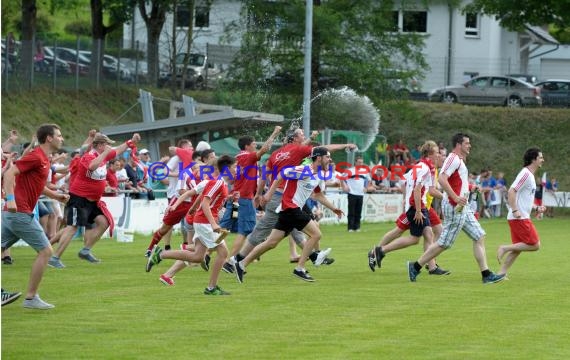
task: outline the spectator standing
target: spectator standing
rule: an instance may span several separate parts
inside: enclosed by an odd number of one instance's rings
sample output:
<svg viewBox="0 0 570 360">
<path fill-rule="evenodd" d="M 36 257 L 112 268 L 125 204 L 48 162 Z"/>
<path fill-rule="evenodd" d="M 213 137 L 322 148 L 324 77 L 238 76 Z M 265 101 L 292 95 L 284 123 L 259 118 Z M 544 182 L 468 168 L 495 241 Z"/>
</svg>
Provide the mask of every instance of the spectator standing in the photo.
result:
<svg viewBox="0 0 570 360">
<path fill-rule="evenodd" d="M 348 195 L 348 211 L 347 209 L 348 229 L 349 232 L 360 231 L 364 194 L 369 191 L 374 191 L 370 176 L 367 172 L 362 157 L 358 156 L 355 160 L 355 166 L 348 170 L 349 178 L 343 181 L 343 189 Z"/>
</svg>

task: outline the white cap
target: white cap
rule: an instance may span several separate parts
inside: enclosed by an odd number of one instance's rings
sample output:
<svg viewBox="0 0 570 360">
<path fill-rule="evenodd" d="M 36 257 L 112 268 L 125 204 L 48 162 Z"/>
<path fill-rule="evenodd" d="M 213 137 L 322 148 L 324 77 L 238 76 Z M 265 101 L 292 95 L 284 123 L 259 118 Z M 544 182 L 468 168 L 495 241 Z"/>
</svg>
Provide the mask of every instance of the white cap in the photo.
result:
<svg viewBox="0 0 570 360">
<path fill-rule="evenodd" d="M 211 147 L 209 143 L 205 141 L 200 141 L 197 145 L 195 149 L 197 151 L 202 151 L 207 149 L 211 149 Z"/>
<path fill-rule="evenodd" d="M 140 150 L 139 149 L 139 154 L 148 154 L 149 152 L 149 150 L 145 148 L 144 148 Z"/>
</svg>

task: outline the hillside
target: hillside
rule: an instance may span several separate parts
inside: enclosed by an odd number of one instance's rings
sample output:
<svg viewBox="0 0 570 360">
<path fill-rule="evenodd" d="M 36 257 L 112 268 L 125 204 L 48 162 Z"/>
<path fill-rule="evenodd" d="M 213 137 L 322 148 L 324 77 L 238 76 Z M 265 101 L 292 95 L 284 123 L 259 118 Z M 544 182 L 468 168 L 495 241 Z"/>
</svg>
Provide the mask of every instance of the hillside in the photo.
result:
<svg viewBox="0 0 570 360">
<path fill-rule="evenodd" d="M 557 177 L 562 189 L 570 189 L 570 162 L 568 158 L 568 140 L 570 136 L 570 110 L 542 109 L 512 109 L 489 107 L 465 106 L 425 103 L 385 103 L 378 106 L 381 112 L 380 132 L 388 137 L 390 144 L 402 137 L 410 147 L 428 138 L 447 143 L 453 134 L 460 131 L 471 135 L 473 147 L 468 166 L 473 172 L 490 166 L 495 172 L 504 170 L 507 180 L 512 181 L 522 164 L 522 155 L 525 149 L 531 146 L 538 146 L 544 151 L 546 160 L 544 170 Z M 138 90 L 131 88 L 60 92 L 55 96 L 50 89 L 38 89 L 28 93 L 12 93 L 2 96 L 1 107 L 3 140 L 11 128 L 19 129 L 25 139 L 29 139 L 32 131 L 39 123 L 56 122 L 62 126 L 67 144 L 74 146 L 82 142 L 88 130 L 108 125 L 142 121 L 139 107 L 137 103 Z M 154 105 L 157 119 L 167 117 L 168 104 L 160 99 L 171 98 L 168 90 L 155 90 L 151 91 L 155 99 Z M 214 94 L 207 92 L 191 92 L 190 96 L 201 102 L 214 103 Z M 259 110 L 271 112 L 271 105 L 280 102 L 266 101 L 262 109 L 253 109 L 233 104 L 228 104 L 244 110 Z M 216 96 L 230 101 L 241 96 Z M 294 114 L 284 114 L 286 118 L 291 118 Z"/>
</svg>

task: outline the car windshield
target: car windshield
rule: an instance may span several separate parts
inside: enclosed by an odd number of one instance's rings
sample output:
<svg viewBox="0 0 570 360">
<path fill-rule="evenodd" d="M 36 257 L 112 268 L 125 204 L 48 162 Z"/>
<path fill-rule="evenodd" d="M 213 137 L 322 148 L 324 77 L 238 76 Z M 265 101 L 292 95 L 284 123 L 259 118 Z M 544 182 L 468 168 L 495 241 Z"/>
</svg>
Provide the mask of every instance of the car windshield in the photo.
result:
<svg viewBox="0 0 570 360">
<path fill-rule="evenodd" d="M 203 66 L 205 62 L 205 56 L 200 54 L 196 54 L 191 53 L 189 56 L 188 65 L 191 66 Z M 184 64 L 184 59 L 187 54 L 183 53 L 181 53 L 176 55 L 176 64 Z"/>
</svg>

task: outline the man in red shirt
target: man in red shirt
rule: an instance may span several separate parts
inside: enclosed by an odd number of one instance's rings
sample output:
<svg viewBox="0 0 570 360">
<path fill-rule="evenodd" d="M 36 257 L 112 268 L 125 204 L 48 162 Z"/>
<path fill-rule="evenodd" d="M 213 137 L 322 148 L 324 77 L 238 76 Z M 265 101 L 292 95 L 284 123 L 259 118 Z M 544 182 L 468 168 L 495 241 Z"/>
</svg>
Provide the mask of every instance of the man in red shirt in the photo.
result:
<svg viewBox="0 0 570 360">
<path fill-rule="evenodd" d="M 222 233 L 222 229 L 217 222 L 219 211 L 228 196 L 228 189 L 225 181 L 229 181 L 235 179 L 235 159 L 227 155 L 223 155 L 217 161 L 215 169 L 212 175 L 213 180 L 203 180 L 207 182 L 201 193 L 201 205 L 194 217 L 194 229 L 195 233 L 193 239 L 195 243 L 195 251 L 177 250 L 163 250 L 157 245 L 155 245 L 147 263 L 146 270 L 148 272 L 156 265 L 164 259 L 173 259 L 196 263 L 201 262 L 208 250 L 215 250 L 217 255 L 213 265 L 208 287 L 204 291 L 204 295 L 229 295 L 229 293 L 224 291 L 218 286 L 217 281 L 222 267 L 228 254 L 228 250 L 224 240 L 220 240 L 220 233 Z M 196 189 L 193 189 L 190 196 L 197 193 Z"/>
<path fill-rule="evenodd" d="M 230 256 L 236 255 L 242 247 L 247 236 L 252 232 L 256 222 L 256 210 L 253 203 L 253 199 L 257 188 L 258 162 L 265 153 L 269 151 L 274 140 L 281 130 L 281 126 L 275 126 L 273 133 L 265 142 L 259 150 L 257 150 L 257 145 L 253 136 L 243 136 L 238 140 L 238 144 L 241 151 L 236 155 L 236 159 L 239 171 L 234 182 L 233 191 L 237 196 L 237 201 L 226 201 L 226 209 L 220 222 L 220 226 L 227 229 L 233 229 L 237 225 L 236 231 L 238 234 L 232 246 Z M 224 264 L 225 271 L 231 272 L 233 268 L 229 263 Z M 233 212 L 234 203 L 237 203 L 237 215 Z"/>
<path fill-rule="evenodd" d="M 2 212 L 1 236 L 2 240 L 2 251 L 10 247 L 20 239 L 29 244 L 38 254 L 33 264 L 27 291 L 23 306 L 32 309 L 50 309 L 55 306 L 48 303 L 39 298 L 38 289 L 47 263 L 52 253 L 52 249 L 48 239 L 39 223 L 33 216 L 33 210 L 39 198 L 42 193 L 54 199 L 65 202 L 69 199 L 68 195 L 53 191 L 45 186 L 50 169 L 49 155 L 60 149 L 64 140 L 59 127 L 54 124 L 47 124 L 39 127 L 37 131 L 37 138 L 40 145 L 15 162 L 5 173 L 3 184 L 6 195 L 6 205 Z"/>
<path fill-rule="evenodd" d="M 58 248 L 49 261 L 49 265 L 56 268 L 65 268 L 60 258 L 76 232 L 79 226 L 92 226 L 84 233 L 84 248 L 80 250 L 78 257 L 93 263 L 100 263 L 98 259 L 91 254 L 91 249 L 100 238 L 112 222 L 112 218 L 101 198 L 105 190 L 107 170 L 106 163 L 121 154 L 129 148 L 134 148 L 141 136 L 136 132 L 130 140 L 113 149 L 110 145 L 115 143 L 104 134 L 98 133 L 93 138 L 91 150 L 83 155 L 78 164 L 74 181 L 70 185 L 70 198 L 65 211 L 67 225 L 61 235 Z"/>
</svg>

